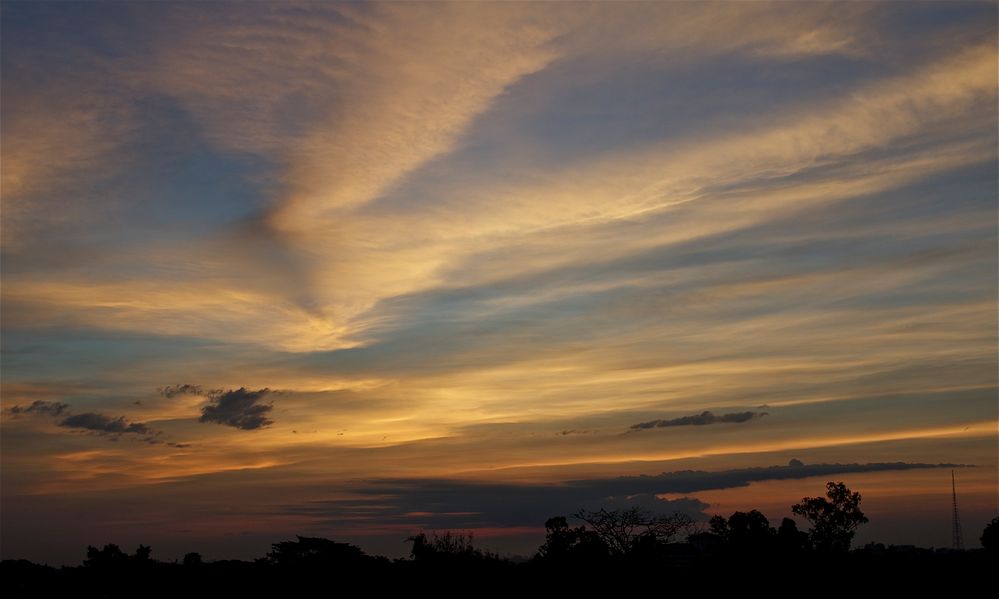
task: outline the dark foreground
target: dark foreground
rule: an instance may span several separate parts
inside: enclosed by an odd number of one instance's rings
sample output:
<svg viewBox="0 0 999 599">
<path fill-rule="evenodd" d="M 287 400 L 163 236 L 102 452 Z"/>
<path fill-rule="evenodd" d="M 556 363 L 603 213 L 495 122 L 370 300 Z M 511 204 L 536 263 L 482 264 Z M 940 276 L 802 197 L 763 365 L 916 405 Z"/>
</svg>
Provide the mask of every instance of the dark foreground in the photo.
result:
<svg viewBox="0 0 999 599">
<path fill-rule="evenodd" d="M 652 556 L 595 556 L 566 559 L 538 556 L 526 562 L 516 563 L 477 551 L 393 560 L 368 556 L 355 547 L 326 540 L 327 551 L 309 551 L 285 560 L 272 554 L 258 560 L 202 562 L 190 555 L 183 563 L 160 562 L 146 557 L 122 556 L 90 560 L 83 566 L 54 568 L 16 559 L 0 562 L 0 576 L 5 597 L 300 597 L 375 596 L 400 593 L 439 596 L 502 596 L 514 594 L 559 596 L 597 593 L 611 597 L 637 593 L 661 596 L 683 592 L 764 592 L 769 596 L 908 594 L 982 595 L 994 585 L 998 556 L 983 550 L 958 552 L 881 546 L 841 553 L 812 552 L 790 555 L 772 551 L 747 553 L 699 548 L 690 542 L 664 545 Z M 298 543 L 311 544 L 316 539 L 301 539 Z"/>
<path fill-rule="evenodd" d="M 738 594 L 805 597 L 992 596 L 999 564 L 999 517 L 990 522 L 979 539 L 983 549 L 960 551 L 870 544 L 861 549 L 849 550 L 856 527 L 868 521 L 859 508 L 860 496 L 839 483 L 828 482 L 827 498 L 805 498 L 791 510 L 811 523 L 811 530 L 800 531 L 789 517 L 775 529 L 760 511 L 736 512 L 728 518 L 714 516 L 707 525 L 681 514 L 657 515 L 639 509 L 580 511 L 572 516 L 583 525 L 572 526 L 566 517 L 552 517 L 545 523 L 546 539 L 532 559 L 516 562 L 475 548 L 471 535 L 449 532 L 411 537 L 411 558 L 394 560 L 366 554 L 356 546 L 321 538 L 303 537 L 273 544 L 269 554 L 253 561 L 205 561 L 196 553 L 187 554 L 181 563 L 153 560 L 151 547 L 141 545 L 130 555 L 115 545 L 89 548 L 82 566 L 55 568 L 20 560 L 0 561 L 0 587 L 5 597 L 93 597 L 122 598 L 383 596 L 393 594 L 425 596 L 642 596 Z"/>
</svg>

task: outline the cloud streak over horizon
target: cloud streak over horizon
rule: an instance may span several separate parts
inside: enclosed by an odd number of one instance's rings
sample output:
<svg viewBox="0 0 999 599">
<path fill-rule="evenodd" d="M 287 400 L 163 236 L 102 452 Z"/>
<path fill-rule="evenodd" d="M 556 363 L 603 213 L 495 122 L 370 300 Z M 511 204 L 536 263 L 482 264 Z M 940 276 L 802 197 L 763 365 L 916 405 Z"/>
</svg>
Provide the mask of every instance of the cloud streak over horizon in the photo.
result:
<svg viewBox="0 0 999 599">
<path fill-rule="evenodd" d="M 630 425 L 629 430 L 640 430 L 654 428 L 681 426 L 701 426 L 722 423 L 743 423 L 766 416 L 768 412 L 756 412 L 752 411 L 738 412 L 716 415 L 710 411 L 705 411 L 698 414 L 668 419 L 659 419 Z"/>
<path fill-rule="evenodd" d="M 351 480 L 473 480 L 480 484 L 555 483 L 645 472 L 647 467 L 741 469 L 764 455 L 809 455 L 827 462 L 973 463 L 996 470 L 998 312 L 996 6 L 991 3 L 768 3 L 303 3 L 5 3 L 2 21 L 3 460 L 5 497 L 145 497 L 150 488 L 166 489 L 163 499 L 148 498 L 149 515 L 167 502 L 203 511 L 204 523 L 268 484 L 317 502 L 330 487 L 349 496 Z M 170 443 L 106 443 L 142 426 Z M 186 528 L 170 518 L 150 515 L 151 530 Z"/>
<path fill-rule="evenodd" d="M 438 529 L 453 527 L 456 522 L 482 527 L 536 527 L 550 516 L 571 514 L 583 509 L 639 507 L 662 513 L 681 512 L 700 520 L 707 520 L 709 505 L 691 497 L 666 498 L 659 495 L 693 494 L 703 491 L 744 487 L 754 482 L 840 476 L 853 473 L 902 471 L 915 469 L 954 468 L 956 464 L 891 463 L 841 464 L 797 464 L 716 471 L 691 471 L 667 472 L 652 476 L 601 478 L 568 481 L 558 485 L 501 484 L 445 479 L 395 479 L 367 481 L 355 488 L 360 497 L 319 501 L 284 507 L 285 512 L 323 520 L 355 522 L 357 526 L 402 526 L 402 530 L 423 528 Z"/>
</svg>

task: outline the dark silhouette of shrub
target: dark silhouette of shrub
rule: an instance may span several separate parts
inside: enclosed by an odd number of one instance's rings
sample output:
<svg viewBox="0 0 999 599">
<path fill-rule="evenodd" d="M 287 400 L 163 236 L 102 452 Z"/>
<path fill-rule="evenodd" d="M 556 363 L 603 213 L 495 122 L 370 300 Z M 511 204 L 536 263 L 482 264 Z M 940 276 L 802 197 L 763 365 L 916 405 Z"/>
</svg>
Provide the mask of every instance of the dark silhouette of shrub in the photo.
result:
<svg viewBox="0 0 999 599">
<path fill-rule="evenodd" d="M 806 497 L 799 503 L 792 506 L 792 512 L 807 519 L 813 525 L 808 537 L 815 549 L 822 551 L 843 552 L 848 551 L 857 527 L 869 521 L 860 509 L 861 495 L 857 492 L 851 492 L 844 483 L 828 482 L 826 497 Z"/>
<path fill-rule="evenodd" d="M 359 547 L 346 543 L 342 543 L 323 538 L 297 536 L 298 541 L 289 541 L 272 544 L 272 550 L 266 555 L 266 561 L 274 565 L 288 567 L 309 567 L 348 566 L 366 562 L 370 559 Z"/>
<path fill-rule="evenodd" d="M 182 564 L 187 567 L 197 567 L 203 565 L 203 561 L 202 557 L 200 553 L 194 552 L 189 552 L 184 555 Z"/>
<path fill-rule="evenodd" d="M 984 529 L 980 538 L 981 545 L 989 553 L 999 552 L 999 516 L 991 520 Z"/>
<path fill-rule="evenodd" d="M 768 519 L 758 509 L 747 512 L 736 511 L 727 520 L 719 515 L 711 518 L 710 523 L 711 533 L 715 535 L 720 539 L 727 550 L 738 552 L 770 552 L 775 546 L 776 530 L 771 527 Z"/>
<path fill-rule="evenodd" d="M 599 535 L 592 531 L 588 531 L 585 526 L 575 527 L 570 527 L 564 515 L 548 519 L 545 524 L 546 532 L 546 541 L 538 550 L 538 557 L 549 562 L 562 563 L 574 562 L 585 563 L 590 563 L 606 559 L 610 554 L 609 548 Z"/>
<path fill-rule="evenodd" d="M 799 530 L 795 521 L 785 517 L 777 531 L 775 542 L 776 549 L 780 552 L 786 554 L 795 554 L 807 551 L 811 547 L 808 533 Z"/>
</svg>

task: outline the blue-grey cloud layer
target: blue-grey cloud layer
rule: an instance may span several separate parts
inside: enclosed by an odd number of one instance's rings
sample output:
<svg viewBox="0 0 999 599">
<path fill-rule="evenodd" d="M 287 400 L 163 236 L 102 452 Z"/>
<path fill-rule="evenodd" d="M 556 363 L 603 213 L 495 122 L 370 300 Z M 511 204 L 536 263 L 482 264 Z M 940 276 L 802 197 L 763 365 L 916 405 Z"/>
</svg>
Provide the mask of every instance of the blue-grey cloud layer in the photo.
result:
<svg viewBox="0 0 999 599">
<path fill-rule="evenodd" d="M 709 506 L 695 498 L 659 499 L 656 494 L 679 494 L 746 486 L 753 482 L 839 476 L 852 473 L 901 471 L 913 469 L 955 467 L 953 464 L 898 463 L 840 464 L 799 464 L 712 472 L 698 471 L 671 472 L 653 476 L 576 480 L 556 485 L 530 485 L 496 484 L 451 480 L 392 479 L 372 481 L 356 489 L 365 496 L 357 499 L 342 499 L 287 506 L 287 512 L 322 519 L 366 520 L 373 518 L 383 524 L 402 523 L 438 528 L 459 526 L 537 526 L 551 516 L 572 514 L 582 508 L 639 506 L 666 513 L 678 511 L 705 519 Z"/>
</svg>

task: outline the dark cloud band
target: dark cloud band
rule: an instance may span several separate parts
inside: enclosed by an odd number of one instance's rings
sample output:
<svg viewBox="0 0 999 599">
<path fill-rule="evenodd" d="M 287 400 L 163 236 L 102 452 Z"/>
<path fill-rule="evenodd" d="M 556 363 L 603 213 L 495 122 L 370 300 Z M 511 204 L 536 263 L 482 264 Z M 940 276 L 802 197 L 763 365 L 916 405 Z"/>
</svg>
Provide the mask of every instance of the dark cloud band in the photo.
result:
<svg viewBox="0 0 999 599">
<path fill-rule="evenodd" d="M 629 427 L 632 430 L 640 430 L 653 428 L 683 426 L 699 426 L 722 423 L 743 423 L 766 416 L 768 412 L 758 412 L 748 411 L 716 415 L 708 410 L 699 414 L 669 419 L 659 419 L 635 424 Z"/>
<path fill-rule="evenodd" d="M 359 498 L 319 501 L 285 507 L 287 513 L 312 516 L 321 521 L 341 525 L 346 521 L 377 518 L 380 523 L 445 528 L 485 526 L 506 527 L 535 526 L 554 515 L 567 515 L 579 509 L 638 507 L 662 513 L 681 512 L 696 518 L 706 519 L 708 505 L 693 497 L 662 499 L 657 495 L 694 493 L 702 491 L 740 487 L 759 481 L 796 479 L 864 472 L 895 471 L 956 466 L 952 464 L 905 463 L 829 464 L 807 464 L 792 459 L 789 465 L 715 471 L 679 471 L 650 476 L 636 476 L 568 481 L 562 484 L 530 485 L 491 483 L 444 479 L 390 479 L 370 481 L 358 489 Z"/>
<path fill-rule="evenodd" d="M 58 426 L 69 428 L 79 429 L 114 435 L 130 433 L 147 436 L 156 434 L 156 432 L 143 423 L 135 422 L 130 422 L 123 417 L 116 418 L 98 413 L 90 412 L 69 416 L 60 422 Z"/>
</svg>

